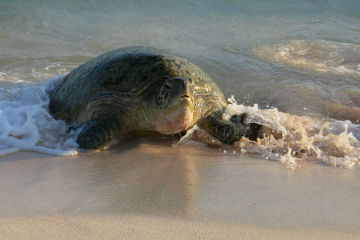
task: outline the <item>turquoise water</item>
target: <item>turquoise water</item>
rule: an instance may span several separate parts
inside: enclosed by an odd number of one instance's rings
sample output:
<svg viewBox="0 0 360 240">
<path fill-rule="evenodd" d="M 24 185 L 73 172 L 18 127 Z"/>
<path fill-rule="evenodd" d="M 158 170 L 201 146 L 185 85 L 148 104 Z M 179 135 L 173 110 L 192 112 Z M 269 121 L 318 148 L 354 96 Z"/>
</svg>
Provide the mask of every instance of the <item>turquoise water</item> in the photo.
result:
<svg viewBox="0 0 360 240">
<path fill-rule="evenodd" d="M 239 104 L 250 106 L 257 104 L 261 110 L 274 107 L 281 112 L 299 115 L 332 122 L 347 119 L 347 114 L 334 114 L 336 107 L 341 106 L 357 109 L 360 105 L 360 84 L 360 2 L 355 0 L 351 1 L 284 1 L 246 0 L 159 1 L 109 1 L 50 1 L 0 0 L 0 78 L 2 106 L 8 106 L 11 101 L 14 109 L 25 103 L 23 97 L 19 97 L 26 86 L 42 84 L 52 77 L 65 74 L 88 59 L 110 50 L 127 46 L 142 45 L 165 49 L 188 58 L 204 69 L 218 84 L 227 96 L 233 95 Z M 33 99 L 33 106 L 41 106 L 42 116 L 46 114 L 46 99 Z M 20 112 L 30 118 L 26 109 L 16 113 L 2 112 L 3 121 L 12 123 L 7 116 Z M 356 109 L 352 120 L 356 127 Z M 49 118 L 46 124 L 55 124 Z M 31 104 L 31 100 L 26 100 L 26 104 Z M 354 136 L 358 135 L 357 131 L 353 130 Z M 45 136 L 40 134 L 39 141 Z"/>
</svg>

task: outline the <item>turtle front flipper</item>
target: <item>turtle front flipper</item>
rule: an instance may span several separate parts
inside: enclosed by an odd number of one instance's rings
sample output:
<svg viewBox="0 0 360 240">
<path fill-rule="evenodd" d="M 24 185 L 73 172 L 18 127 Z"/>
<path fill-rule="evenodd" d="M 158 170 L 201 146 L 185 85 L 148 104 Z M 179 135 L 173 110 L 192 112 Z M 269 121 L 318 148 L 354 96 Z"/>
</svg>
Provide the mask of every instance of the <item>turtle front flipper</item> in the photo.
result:
<svg viewBox="0 0 360 240">
<path fill-rule="evenodd" d="M 85 123 L 85 125 L 78 136 L 77 141 L 80 148 L 85 149 L 97 149 L 102 148 L 111 142 L 114 138 L 118 136 L 120 131 L 119 122 L 118 118 L 111 116 L 105 116 L 95 120 L 91 120 Z"/>
<path fill-rule="evenodd" d="M 201 127 L 205 130 L 210 134 L 222 142 L 222 143 L 230 145 L 239 140 L 244 136 L 249 139 L 254 141 L 257 139 L 259 131 L 262 126 L 258 124 L 254 123 L 244 123 L 247 116 L 246 112 L 240 115 L 233 115 L 229 121 L 222 120 L 222 111 L 218 111 L 211 114 L 204 119 L 201 123 Z"/>
<path fill-rule="evenodd" d="M 104 91 L 95 95 L 89 102 L 81 117 L 89 120 L 84 122 L 83 128 L 78 136 L 77 141 L 81 149 L 95 149 L 102 148 L 111 142 L 114 138 L 118 137 L 121 133 L 125 133 L 129 131 L 129 124 L 125 124 L 124 119 L 126 118 L 127 114 L 134 107 L 134 102 L 129 95 L 111 91 Z"/>
</svg>

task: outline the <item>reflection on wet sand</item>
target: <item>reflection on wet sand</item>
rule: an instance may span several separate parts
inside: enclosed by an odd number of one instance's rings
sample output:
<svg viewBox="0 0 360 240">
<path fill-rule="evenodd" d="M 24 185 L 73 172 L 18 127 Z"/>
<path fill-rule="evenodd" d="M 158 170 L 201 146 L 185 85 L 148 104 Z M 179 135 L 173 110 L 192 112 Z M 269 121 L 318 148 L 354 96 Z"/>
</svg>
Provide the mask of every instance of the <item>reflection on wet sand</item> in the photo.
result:
<svg viewBox="0 0 360 240">
<path fill-rule="evenodd" d="M 0 209 L 0 216 L 14 215 L 51 214 L 91 214 L 95 213 L 110 214 L 120 214 L 129 213 L 170 215 L 191 215 L 194 211 L 197 178 L 194 159 L 191 155 L 191 149 L 178 149 L 162 145 L 170 143 L 166 141 L 141 143 L 130 141 L 130 145 L 124 143 L 121 147 L 117 146 L 114 150 L 95 153 L 84 153 L 75 158 L 40 157 L 42 158 L 7 161 L 3 159 L 0 176 L 5 183 L 0 191 L 0 195 L 3 199 Z M 10 181 L 4 181 L 10 177 Z"/>
<path fill-rule="evenodd" d="M 1 203 L 0 208 L 0 218 L 15 218 L 47 216 L 71 217 L 84 216 L 113 217 L 119 220 L 134 217 L 176 219 L 186 222 L 218 222 L 236 224 L 252 224 L 271 227 L 294 227 L 301 226 L 321 228 L 352 229 L 358 224 L 358 201 L 360 192 L 352 190 L 354 182 L 359 182 L 359 168 L 345 171 L 305 162 L 294 172 L 290 172 L 282 165 L 261 160 L 257 156 L 253 158 L 249 155 L 223 151 L 205 146 L 184 143 L 173 147 L 170 139 L 155 139 L 138 138 L 125 140 L 107 151 L 91 153 L 83 153 L 76 157 L 50 157 L 37 154 L 21 153 L 0 158 Z"/>
</svg>

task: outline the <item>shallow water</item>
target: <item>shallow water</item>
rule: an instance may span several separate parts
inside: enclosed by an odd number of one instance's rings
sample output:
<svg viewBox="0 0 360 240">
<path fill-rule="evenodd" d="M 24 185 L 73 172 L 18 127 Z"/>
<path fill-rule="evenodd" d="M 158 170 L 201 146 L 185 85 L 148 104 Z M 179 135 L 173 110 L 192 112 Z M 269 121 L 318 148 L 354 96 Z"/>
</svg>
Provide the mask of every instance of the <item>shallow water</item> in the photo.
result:
<svg viewBox="0 0 360 240">
<path fill-rule="evenodd" d="M 261 121 L 283 133 L 283 137 L 275 142 L 270 139 L 256 143 L 240 142 L 233 148 L 225 151 L 239 151 L 256 153 L 259 157 L 284 162 L 293 167 L 301 160 L 314 160 L 335 166 L 351 167 L 357 164 L 359 159 L 359 129 L 356 122 L 360 117 L 360 86 L 360 3 L 356 1 L 291 1 L 279 0 L 270 2 L 258 0 L 254 1 L 227 1 L 223 0 L 199 1 L 123 1 L 107 1 L 103 3 L 96 1 L 49 1 L 1 0 L 0 5 L 0 105 L 1 137 L 0 154 L 23 150 L 38 151 L 55 154 L 76 154 L 74 138 L 75 133 L 67 132 L 64 123 L 53 120 L 47 113 L 46 83 L 50 78 L 65 74 L 81 63 L 106 51 L 127 46 L 142 45 L 166 49 L 190 59 L 205 70 L 218 84 L 227 97 L 233 95 L 237 102 L 230 106 L 228 114 L 245 110 L 252 112 L 252 121 Z M 348 112 L 341 113 L 347 106 L 351 112 L 351 119 Z"/>
</svg>

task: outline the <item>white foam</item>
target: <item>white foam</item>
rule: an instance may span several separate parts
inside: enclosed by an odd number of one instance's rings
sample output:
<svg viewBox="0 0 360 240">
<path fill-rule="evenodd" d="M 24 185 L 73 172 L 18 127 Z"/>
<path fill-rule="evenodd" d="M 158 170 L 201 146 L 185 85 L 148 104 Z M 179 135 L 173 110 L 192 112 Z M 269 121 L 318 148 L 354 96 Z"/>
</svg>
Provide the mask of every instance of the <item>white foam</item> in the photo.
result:
<svg viewBox="0 0 360 240">
<path fill-rule="evenodd" d="M 68 128 L 65 122 L 56 120 L 49 114 L 48 109 L 49 98 L 46 92 L 47 88 L 51 87 L 54 83 L 63 77 L 57 77 L 52 79 L 47 83 L 43 85 L 9 83 L 0 90 L 0 156 L 15 152 L 26 150 L 31 151 L 54 155 L 77 155 L 76 132 L 72 131 L 68 132 Z"/>
<path fill-rule="evenodd" d="M 234 144 L 234 149 L 244 153 L 251 153 L 261 155 L 264 159 L 276 161 L 286 164 L 287 167 L 293 169 L 300 166 L 299 162 L 304 161 L 317 161 L 330 166 L 337 167 L 350 168 L 356 165 L 360 162 L 360 144 L 359 139 L 353 136 L 360 136 L 360 126 L 353 124 L 349 121 L 339 121 L 329 122 L 304 116 L 298 116 L 280 112 L 276 108 L 260 110 L 257 105 L 251 106 L 238 105 L 233 97 L 229 99 L 229 104 L 224 113 L 223 118 L 228 120 L 234 114 L 248 113 L 247 122 L 254 122 L 265 126 L 272 131 L 268 131 L 263 139 L 259 139 L 255 142 L 244 138 Z M 194 134 L 192 130 L 193 139 L 212 145 L 221 145 L 219 142 L 200 129 Z"/>
<path fill-rule="evenodd" d="M 299 167 L 299 161 L 307 160 L 318 161 L 331 166 L 338 167 L 350 168 L 358 164 L 360 159 L 360 126 L 347 121 L 339 121 L 329 122 L 304 116 L 298 116 L 280 112 L 276 108 L 268 109 L 259 109 L 258 105 L 246 106 L 238 104 L 233 97 L 229 99 L 229 104 L 222 117 L 227 121 L 234 114 L 248 113 L 247 122 L 254 122 L 265 126 L 272 131 L 256 142 L 243 138 L 235 144 L 233 149 L 227 147 L 223 152 L 244 152 L 258 154 L 266 159 L 282 162 L 292 169 Z M 32 151 L 54 155 L 74 155 L 78 153 L 76 140 L 77 132 L 68 131 L 68 127 L 64 121 L 55 120 L 48 112 L 49 97 L 46 92 L 51 90 L 62 77 L 56 77 L 41 85 L 18 83 L 6 83 L 6 87 L 0 88 L 0 156 L 19 151 Z M 221 143 L 195 125 L 179 142 L 183 143 L 191 139 L 213 145 L 221 146 Z"/>
</svg>

